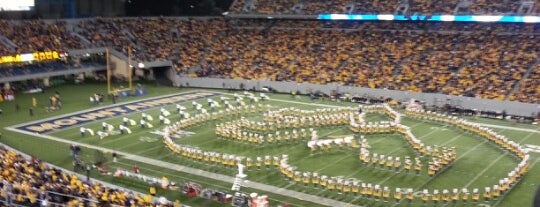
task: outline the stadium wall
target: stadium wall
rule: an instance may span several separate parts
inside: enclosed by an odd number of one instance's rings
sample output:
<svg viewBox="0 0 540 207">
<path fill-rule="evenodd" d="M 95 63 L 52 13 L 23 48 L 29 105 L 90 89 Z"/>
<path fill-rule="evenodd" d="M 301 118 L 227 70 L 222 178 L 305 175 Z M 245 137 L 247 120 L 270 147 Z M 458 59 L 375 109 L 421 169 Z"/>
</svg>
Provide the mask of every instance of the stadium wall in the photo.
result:
<svg viewBox="0 0 540 207">
<path fill-rule="evenodd" d="M 206 88 L 233 89 L 251 89 L 260 90 L 264 87 L 269 87 L 281 93 L 289 93 L 293 91 L 298 91 L 304 94 L 319 91 L 326 94 L 330 94 L 333 92 L 344 93 L 348 93 L 354 96 L 379 97 L 390 97 L 396 100 L 403 101 L 407 101 L 413 99 L 425 101 L 427 105 L 436 105 L 441 106 L 445 104 L 461 107 L 467 109 L 474 109 L 482 111 L 492 111 L 499 112 L 506 111 L 507 115 L 512 115 L 530 117 L 534 117 L 540 113 L 540 104 L 536 104 L 508 101 L 502 101 L 450 95 L 433 93 L 416 93 L 405 91 L 367 88 L 361 87 L 343 86 L 335 84 L 318 85 L 316 84 L 289 82 L 282 82 L 262 80 L 258 81 L 225 79 L 215 78 L 199 78 L 177 77 L 174 82 L 175 86 L 179 87 L 184 86 Z"/>
</svg>

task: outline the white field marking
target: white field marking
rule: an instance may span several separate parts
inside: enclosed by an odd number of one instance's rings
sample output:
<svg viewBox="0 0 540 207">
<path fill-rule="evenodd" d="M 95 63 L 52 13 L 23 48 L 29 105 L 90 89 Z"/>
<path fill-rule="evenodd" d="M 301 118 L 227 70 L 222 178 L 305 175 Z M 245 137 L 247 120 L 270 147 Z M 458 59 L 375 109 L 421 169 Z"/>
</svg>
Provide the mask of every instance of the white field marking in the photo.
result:
<svg viewBox="0 0 540 207">
<path fill-rule="evenodd" d="M 213 173 L 198 169 L 159 160 L 137 155 L 124 152 L 116 152 L 118 155 L 123 156 L 124 159 L 131 160 L 172 170 L 174 170 L 196 175 L 207 178 L 232 183 L 235 177 L 233 177 L 221 174 Z M 270 192 L 284 196 L 295 198 L 291 196 L 295 194 L 295 195 L 303 198 L 297 198 L 295 199 L 316 200 L 322 205 L 335 206 L 346 206 L 347 204 L 341 201 L 334 200 L 295 191 L 284 189 L 279 192 L 276 192 L 280 188 L 274 186 L 255 182 L 244 183 L 244 187 Z M 20 133 L 68 144 L 75 144 L 86 148 L 99 150 L 102 151 L 111 151 L 113 150 L 101 147 L 59 138 L 44 134 L 37 134 L 18 129 L 8 128 L 8 130 Z"/>
<path fill-rule="evenodd" d="M 277 155 L 278 156 L 280 156 L 286 152 L 291 150 L 299 146 L 301 146 L 301 144 L 296 144 L 298 145 L 294 145 L 289 148 L 285 149 L 284 151 Z M 266 175 L 258 177 L 257 181 L 258 180 L 261 180 L 267 177 L 272 175 L 273 174 L 269 173 Z M 340 128 L 341 129 L 337 129 L 327 133 L 321 136 L 328 136 L 328 135 L 336 132 L 342 129 Z M 300 159 L 295 161 L 296 162 L 302 161 L 303 160 L 309 158 L 309 156 L 306 156 Z"/>
<path fill-rule="evenodd" d="M 528 144 L 524 145 L 525 147 L 525 151 L 526 149 L 528 153 L 529 152 L 540 153 L 540 146 L 536 145 L 526 145 Z"/>
<path fill-rule="evenodd" d="M 523 143 L 524 142 L 533 136 L 531 136 L 532 134 L 533 133 L 530 134 L 524 138 L 524 139 L 519 142 L 519 143 Z M 503 130 L 501 132 L 505 130 L 503 128 Z"/>
<path fill-rule="evenodd" d="M 20 126 L 25 125 L 43 122 L 64 117 L 71 115 L 75 115 L 84 113 L 95 110 L 99 110 L 105 108 L 126 105 L 136 102 L 142 102 L 153 99 L 159 99 L 164 97 L 173 96 L 178 96 L 183 95 L 187 93 L 193 93 L 193 91 L 188 91 L 190 92 L 185 92 L 152 97 L 143 99 L 136 100 L 114 104 L 106 105 L 99 107 L 91 108 L 81 111 L 74 112 L 60 115 L 39 120 L 31 122 L 27 122 L 7 127 L 5 128 L 15 128 Z M 44 134 L 48 134 L 69 129 L 89 124 L 96 123 L 99 121 L 103 122 L 107 120 L 118 118 L 118 116 L 114 117 L 109 117 L 94 121 L 83 124 L 79 124 L 71 126 L 64 127 L 60 129 L 56 129 Z M 167 105 L 152 107 L 146 109 L 140 110 L 136 110 L 123 115 L 132 115 L 141 113 L 147 111 L 156 110 L 159 108 L 169 106 L 176 103 L 172 103 Z M 183 103 L 187 103 L 190 101 L 198 101 L 203 99 L 212 97 L 217 95 L 212 95 L 214 96 L 203 97 L 195 99 L 185 101 L 176 102 L 179 104 Z M 211 91 L 195 91 L 198 92 L 204 92 L 208 93 Z M 215 94 L 219 94 L 214 92 L 213 92 Z"/>
<path fill-rule="evenodd" d="M 466 155 L 468 154 L 481 145 L 489 141 L 484 139 L 484 141 L 483 142 L 478 144 L 474 147 L 470 149 L 463 154 L 457 157 L 457 159 L 452 163 L 455 163 Z M 435 177 L 430 178 L 424 183 L 419 187 L 421 187 L 428 183 L 432 180 L 438 176 L 433 176 Z M 505 130 L 504 128 L 503 131 Z M 416 190 L 418 190 L 417 188 Z"/>
<path fill-rule="evenodd" d="M 467 188 L 479 178 L 486 172 L 502 158 L 508 154 L 506 151 L 505 153 L 501 155 L 496 159 L 494 160 L 486 167 L 480 172 L 463 187 L 463 188 Z"/>
<path fill-rule="evenodd" d="M 512 127 L 500 125 L 486 124 L 482 123 L 474 122 L 480 125 L 488 127 L 498 128 L 516 131 L 531 132 L 536 133 L 540 133 L 540 130 L 529 129 L 516 127 Z M 310 103 L 295 101 L 285 100 L 283 99 L 271 98 L 270 101 L 274 101 L 281 102 L 298 104 L 315 106 L 328 107 L 334 108 L 347 107 L 345 106 L 339 106 L 326 104 Z M 231 95 L 233 94 L 229 93 L 221 92 L 222 94 Z M 217 92 L 217 93 L 221 93 L 219 92 Z"/>
<path fill-rule="evenodd" d="M 480 123 L 476 123 L 478 124 L 487 127 L 503 129 L 517 131 L 527 132 L 536 133 L 540 133 L 540 130 L 530 129 L 524 128 L 514 127 L 499 125 L 488 124 Z"/>
<path fill-rule="evenodd" d="M 164 174 L 170 177 L 174 177 L 182 179 L 187 181 L 192 179 L 176 174 L 167 173 L 165 172 L 156 170 L 144 167 L 139 167 L 141 170 L 150 171 L 155 173 Z M 217 187 L 223 189 L 228 189 L 228 187 L 219 185 L 212 182 L 208 182 L 204 181 L 197 181 L 197 183 L 200 183 L 205 185 L 206 186 L 210 186 Z M 118 164 L 126 166 L 131 167 L 132 165 L 122 162 L 117 162 Z M 269 198 L 269 200 L 272 200 L 278 202 L 282 202 L 282 201 L 275 199 Z M 295 206 L 306 207 L 298 204 L 294 204 L 294 206 Z"/>
<path fill-rule="evenodd" d="M 471 180 L 466 184 L 464 188 L 468 188 L 469 186 L 486 172 L 495 164 L 497 163 L 497 161 L 504 157 L 504 156 L 508 154 L 508 152 L 503 153 L 505 154 L 500 155 L 497 159 L 492 161 L 489 165 Z M 528 139 L 534 133 L 529 133 L 529 135 L 524 138 L 524 140 Z"/>
<path fill-rule="evenodd" d="M 456 139 L 462 136 L 462 134 L 460 134 L 456 136 L 446 142 L 442 144 L 443 146 L 447 144 L 448 143 L 452 142 Z M 393 175 L 388 177 L 387 178 L 383 180 L 378 183 L 380 185 L 384 183 L 393 177 L 399 174 L 397 174 L 397 173 Z"/>
<path fill-rule="evenodd" d="M 103 144 L 108 144 L 122 140 L 127 138 L 131 136 L 125 136 L 123 137 L 122 137 L 111 139 L 108 140 L 103 142 Z M 143 133 L 152 133 L 148 131 L 146 131 L 147 129 L 142 130 L 144 131 L 137 131 L 131 134 L 134 135 L 135 135 Z M 158 125 L 154 127 L 154 130 L 160 130 L 164 128 L 166 126 L 162 125 Z M 151 108 L 146 110 L 142 110 L 137 112 L 129 113 L 132 114 L 136 114 L 141 113 L 148 110 L 155 109 L 153 110 L 157 109 L 157 107 L 155 108 Z M 179 117 L 177 116 L 171 118 L 171 121 L 178 120 Z M 132 128 L 135 128 L 140 129 L 139 125 L 136 125 Z M 209 126 L 209 129 L 207 129 L 204 131 L 209 131 L 211 130 Z M 107 119 L 118 118 L 116 117 L 112 117 L 111 118 L 107 118 Z M 195 99 L 193 100 L 197 100 L 199 99 Z M 66 127 L 65 129 L 67 129 Z"/>
<path fill-rule="evenodd" d="M 363 168 L 363 166 L 359 166 L 359 169 L 350 175 L 346 176 L 346 178 L 348 178 L 357 173 Z M 325 169 L 330 166 L 331 166 L 336 163 L 340 161 L 344 158 L 341 159 L 333 163 L 328 165 L 323 168 L 324 169 Z M 378 143 L 386 140 L 382 138 L 374 142 L 370 142 L 373 143 L 371 144 Z M 410 127 L 412 128 L 416 127 L 422 124 L 422 122 L 419 122 Z M 326 135 L 322 135 L 325 136 L 327 135 L 333 133 L 339 130 L 335 130 L 335 131 L 326 134 Z M 391 154 L 397 151 L 401 149 L 397 149 L 388 154 Z M 306 157 L 303 158 L 299 160 L 302 160 L 308 158 Z M 318 172 L 323 169 L 321 169 L 319 170 L 313 172 Z M 352 155 L 347 155 L 347 157 L 344 157 L 346 158 Z M 397 136 L 402 136 L 400 135 L 399 135 Z"/>
<path fill-rule="evenodd" d="M 456 162 L 462 158 L 466 156 L 465 155 L 469 154 L 469 153 L 474 151 L 475 149 L 484 144 L 488 142 L 489 141 L 485 140 L 484 141 L 478 144 L 477 145 L 470 149 L 466 152 L 458 157 L 454 162 Z M 438 176 L 435 176 L 431 178 L 426 181 L 427 182 L 422 183 L 422 185 L 418 185 L 421 187 L 428 183 L 432 180 Z M 420 189 L 415 188 L 415 190 L 419 190 Z"/>
<path fill-rule="evenodd" d="M 524 183 L 522 182 L 518 182 L 520 183 L 516 183 L 509 192 L 507 192 L 501 197 L 499 199 L 496 203 L 493 204 L 493 207 L 497 206 L 504 200 L 504 196 L 505 198 L 511 190 L 517 185 L 521 183 Z M 529 169 L 532 169 L 536 164 L 540 162 L 540 159 L 538 159 L 530 165 Z M 533 183 L 534 188 L 536 188 L 537 184 L 538 183 Z M 523 179 L 524 178 L 520 179 L 523 180 Z"/>
</svg>

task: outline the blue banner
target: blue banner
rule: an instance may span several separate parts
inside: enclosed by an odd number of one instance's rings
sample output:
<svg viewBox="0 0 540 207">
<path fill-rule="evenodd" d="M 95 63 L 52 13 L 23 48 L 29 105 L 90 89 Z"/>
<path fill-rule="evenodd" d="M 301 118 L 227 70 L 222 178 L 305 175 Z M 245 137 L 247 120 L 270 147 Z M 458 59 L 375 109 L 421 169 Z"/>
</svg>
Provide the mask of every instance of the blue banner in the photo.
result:
<svg viewBox="0 0 540 207">
<path fill-rule="evenodd" d="M 517 23 L 540 23 L 540 16 L 517 16 L 495 15 L 435 15 L 431 16 L 421 15 L 409 15 L 407 16 L 403 15 L 381 14 L 356 15 L 354 14 L 319 14 L 317 19 L 322 20 L 349 20 L 372 21 L 433 21 L 456 22 L 494 22 Z"/>
</svg>

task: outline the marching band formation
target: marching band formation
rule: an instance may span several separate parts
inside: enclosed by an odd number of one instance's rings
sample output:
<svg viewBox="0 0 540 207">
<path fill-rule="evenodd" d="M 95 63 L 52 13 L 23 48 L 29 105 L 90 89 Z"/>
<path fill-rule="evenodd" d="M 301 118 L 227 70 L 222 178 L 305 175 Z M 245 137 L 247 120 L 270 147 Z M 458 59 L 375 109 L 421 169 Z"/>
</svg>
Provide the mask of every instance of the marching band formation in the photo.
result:
<svg viewBox="0 0 540 207">
<path fill-rule="evenodd" d="M 269 99 L 263 93 L 259 97 L 247 92 L 242 96 L 235 93 L 234 98 L 235 105 L 231 104 L 225 96 L 221 97 L 219 102 L 209 99 L 207 109 L 197 102 L 192 103 L 193 109 L 199 112 L 194 115 L 189 114 L 186 108 L 177 104 L 176 109 L 180 120 L 172 124 L 168 117 L 172 113 L 161 107 L 158 119 L 160 124 L 165 125 L 163 129 L 163 143 L 173 152 L 181 156 L 200 162 L 234 169 L 239 164 L 243 164 L 247 170 L 278 169 L 285 178 L 299 185 L 350 195 L 359 196 L 365 199 L 387 202 L 412 202 L 417 199 L 421 202 L 444 203 L 491 201 L 498 198 L 511 189 L 522 177 L 529 165 L 529 156 L 520 145 L 482 126 L 451 116 L 415 109 L 406 110 L 406 115 L 415 118 L 441 122 L 479 135 L 513 154 L 521 160 L 518 166 L 495 184 L 484 188 L 482 193 L 478 188 L 470 189 L 464 188 L 424 190 L 415 193 L 413 188 L 394 188 L 364 182 L 358 178 L 332 177 L 315 172 L 299 171 L 296 167 L 289 164 L 287 155 L 269 155 L 250 157 L 202 150 L 196 147 L 176 144 L 170 137 L 185 129 L 212 120 L 232 118 L 232 121 L 216 124 L 215 133 L 221 139 L 262 146 L 275 144 L 307 142 L 307 147 L 311 153 L 326 152 L 334 148 L 359 148 L 359 162 L 364 166 L 396 173 L 412 174 L 419 176 L 424 168 L 431 177 L 435 176 L 455 161 L 457 156 L 455 147 L 437 146 L 427 146 L 413 135 L 409 127 L 400 123 L 402 115 L 386 104 L 367 106 L 361 106 L 358 110 L 348 107 L 314 110 L 310 111 L 293 108 L 283 108 L 272 112 L 269 105 L 258 104 L 259 101 Z M 354 132 L 364 134 L 387 133 L 398 133 L 404 136 L 408 144 L 423 157 L 428 157 L 424 161 L 417 157 L 396 157 L 370 152 L 370 146 L 365 136 L 320 139 L 316 129 L 320 127 L 346 125 Z M 368 113 L 382 113 L 390 117 L 392 121 L 366 122 L 364 117 Z M 138 123 L 134 120 L 123 116 L 122 122 L 118 127 L 121 133 L 131 133 L 131 127 Z M 102 139 L 117 127 L 102 121 L 102 127 L 96 134 Z M 141 128 L 152 128 L 153 117 L 142 112 L 139 122 Z M 243 117 L 256 112 L 263 113 L 262 121 L 249 120 Z M 92 129 L 80 127 L 81 136 L 88 134 L 95 136 Z M 251 101 L 252 105 L 244 104 L 244 97 Z M 225 109 L 216 110 L 221 107 Z"/>
</svg>

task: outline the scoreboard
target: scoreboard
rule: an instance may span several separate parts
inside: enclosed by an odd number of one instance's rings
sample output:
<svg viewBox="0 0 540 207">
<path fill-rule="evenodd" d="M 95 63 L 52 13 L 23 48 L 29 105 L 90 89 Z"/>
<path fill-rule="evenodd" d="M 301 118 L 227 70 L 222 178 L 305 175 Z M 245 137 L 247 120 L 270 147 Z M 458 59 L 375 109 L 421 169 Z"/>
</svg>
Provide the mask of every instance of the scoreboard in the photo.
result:
<svg viewBox="0 0 540 207">
<path fill-rule="evenodd" d="M 28 11 L 32 10 L 35 6 L 35 1 L 33 0 L 0 0 L 0 11 Z"/>
<path fill-rule="evenodd" d="M 59 59 L 66 56 L 66 54 L 64 53 L 60 53 L 56 51 L 48 51 L 44 52 L 38 52 L 19 54 L 15 55 L 1 56 L 0 59 L 0 64 L 13 63 L 20 63 L 24 62 L 41 61 L 54 60 Z"/>
</svg>

